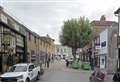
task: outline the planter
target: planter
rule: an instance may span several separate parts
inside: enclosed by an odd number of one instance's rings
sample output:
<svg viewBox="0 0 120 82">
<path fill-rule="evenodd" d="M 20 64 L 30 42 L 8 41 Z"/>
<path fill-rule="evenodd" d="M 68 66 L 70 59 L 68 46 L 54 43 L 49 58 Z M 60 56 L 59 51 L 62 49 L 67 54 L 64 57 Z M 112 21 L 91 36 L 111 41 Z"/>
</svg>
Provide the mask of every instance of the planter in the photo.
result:
<svg viewBox="0 0 120 82">
<path fill-rule="evenodd" d="M 80 62 L 79 62 L 75 60 L 74 62 L 73 60 L 73 62 L 71 66 L 71 67 L 75 69 L 79 69 L 80 67 Z"/>
<path fill-rule="evenodd" d="M 91 67 L 89 62 L 85 62 L 84 64 L 83 62 L 82 68 L 85 70 L 91 70 Z"/>
</svg>

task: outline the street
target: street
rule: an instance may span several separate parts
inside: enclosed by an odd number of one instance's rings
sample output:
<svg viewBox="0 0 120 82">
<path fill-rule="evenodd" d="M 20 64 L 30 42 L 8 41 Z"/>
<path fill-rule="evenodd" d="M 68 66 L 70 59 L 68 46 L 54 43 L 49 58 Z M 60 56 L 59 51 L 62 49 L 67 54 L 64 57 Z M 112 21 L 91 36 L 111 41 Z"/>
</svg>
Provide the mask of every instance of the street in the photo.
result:
<svg viewBox="0 0 120 82">
<path fill-rule="evenodd" d="M 56 61 L 52 64 L 51 65 L 49 69 L 45 69 L 45 74 L 42 76 L 40 81 L 36 81 L 39 82 L 89 82 L 89 77 L 91 72 L 90 71 L 86 71 L 79 69 L 66 68 L 65 65 L 65 61 L 61 60 L 63 61 Z"/>
</svg>

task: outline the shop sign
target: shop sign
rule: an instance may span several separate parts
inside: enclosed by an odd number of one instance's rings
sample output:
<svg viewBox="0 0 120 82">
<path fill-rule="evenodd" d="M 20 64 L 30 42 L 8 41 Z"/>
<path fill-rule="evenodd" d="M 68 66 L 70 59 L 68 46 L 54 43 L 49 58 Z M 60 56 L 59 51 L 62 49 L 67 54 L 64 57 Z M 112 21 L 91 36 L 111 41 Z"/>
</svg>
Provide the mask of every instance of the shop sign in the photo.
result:
<svg viewBox="0 0 120 82">
<path fill-rule="evenodd" d="M 106 47 L 106 41 L 105 41 L 101 43 L 101 47 Z"/>
<path fill-rule="evenodd" d="M 7 18 L 4 14 L 1 14 L 1 21 L 7 24 L 8 23 Z"/>
<path fill-rule="evenodd" d="M 17 45 L 23 47 L 24 47 L 24 44 L 23 37 L 19 35 L 17 35 Z"/>
</svg>

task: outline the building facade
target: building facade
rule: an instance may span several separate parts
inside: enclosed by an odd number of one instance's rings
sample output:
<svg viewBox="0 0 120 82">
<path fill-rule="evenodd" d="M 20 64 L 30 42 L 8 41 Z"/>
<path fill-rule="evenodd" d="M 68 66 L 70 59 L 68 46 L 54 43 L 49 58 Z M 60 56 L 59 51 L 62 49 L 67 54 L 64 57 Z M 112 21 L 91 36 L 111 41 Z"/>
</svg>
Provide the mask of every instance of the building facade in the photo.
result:
<svg viewBox="0 0 120 82">
<path fill-rule="evenodd" d="M 42 61 L 40 60 L 46 61 L 49 55 L 54 55 L 55 51 L 54 39 L 47 35 L 47 36 L 42 37 L 36 33 L 30 30 L 24 25 L 20 23 L 11 16 L 5 12 L 3 8 L 1 6 L 0 8 L 0 72 L 5 72 L 8 68 L 10 66 L 17 63 L 27 62 L 31 62 L 36 64 L 40 64 Z"/>
<path fill-rule="evenodd" d="M 94 35 L 93 42 L 92 47 L 93 45 L 93 53 L 92 55 L 94 59 L 94 66 L 98 66 L 102 69 L 106 69 L 108 73 L 112 73 L 116 70 L 117 62 L 118 59 L 117 58 L 117 34 L 118 26 L 117 22 L 111 21 L 102 20 L 98 21 L 94 21 L 93 24 L 95 29 L 96 28 L 100 30 L 96 30 L 94 33 L 97 35 Z M 107 19 L 103 17 L 103 18 L 100 19 Z"/>
<path fill-rule="evenodd" d="M 65 57 L 69 57 L 67 58 L 72 57 L 72 48 L 65 46 L 59 45 L 55 45 L 55 55 L 59 56 L 59 57 L 64 59 Z"/>
<path fill-rule="evenodd" d="M 4 12 L 2 6 L 0 9 L 0 65 L 1 67 L 0 72 L 2 72 L 6 71 L 7 67 L 16 63 L 21 62 L 26 62 L 26 58 L 27 58 L 25 54 L 26 54 L 26 41 L 25 36 L 26 38 L 26 32 L 23 25 L 19 23 L 6 13 Z"/>
<path fill-rule="evenodd" d="M 118 45 L 118 69 L 120 69 L 120 8 L 118 8 L 114 13 L 118 18 L 118 35 L 117 33 L 118 37 L 118 42 L 116 43 L 118 43 L 117 47 Z"/>
</svg>

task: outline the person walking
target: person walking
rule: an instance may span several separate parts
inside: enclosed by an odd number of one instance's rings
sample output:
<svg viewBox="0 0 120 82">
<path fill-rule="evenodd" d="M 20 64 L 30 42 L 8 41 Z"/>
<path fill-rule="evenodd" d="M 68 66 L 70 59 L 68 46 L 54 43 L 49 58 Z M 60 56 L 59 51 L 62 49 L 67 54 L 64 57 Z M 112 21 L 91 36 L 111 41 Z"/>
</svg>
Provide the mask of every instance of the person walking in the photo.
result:
<svg viewBox="0 0 120 82">
<path fill-rule="evenodd" d="M 49 68 L 50 58 L 50 56 L 47 60 L 47 68 Z"/>
<path fill-rule="evenodd" d="M 67 58 L 66 60 L 66 67 L 70 66 L 69 65 L 69 62 Z"/>
<path fill-rule="evenodd" d="M 120 82 L 120 72 L 119 71 L 115 73 L 113 77 L 113 82 Z"/>
<path fill-rule="evenodd" d="M 93 72 L 89 78 L 90 82 L 95 82 L 95 72 Z"/>
</svg>

